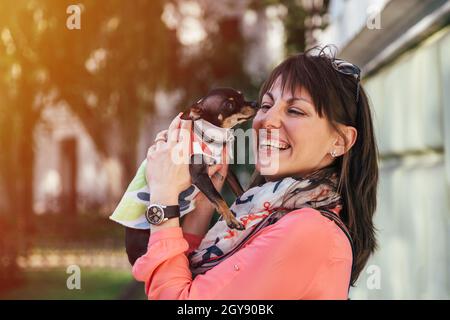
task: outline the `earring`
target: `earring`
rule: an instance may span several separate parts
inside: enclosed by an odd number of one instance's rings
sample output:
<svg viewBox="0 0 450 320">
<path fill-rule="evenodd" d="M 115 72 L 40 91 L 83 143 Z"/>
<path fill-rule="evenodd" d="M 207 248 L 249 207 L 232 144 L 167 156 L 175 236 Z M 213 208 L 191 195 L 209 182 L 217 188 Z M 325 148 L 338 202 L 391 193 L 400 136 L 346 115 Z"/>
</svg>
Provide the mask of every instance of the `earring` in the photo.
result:
<svg viewBox="0 0 450 320">
<path fill-rule="evenodd" d="M 333 158 L 337 156 L 336 151 L 334 150 L 330 153 Z"/>
</svg>

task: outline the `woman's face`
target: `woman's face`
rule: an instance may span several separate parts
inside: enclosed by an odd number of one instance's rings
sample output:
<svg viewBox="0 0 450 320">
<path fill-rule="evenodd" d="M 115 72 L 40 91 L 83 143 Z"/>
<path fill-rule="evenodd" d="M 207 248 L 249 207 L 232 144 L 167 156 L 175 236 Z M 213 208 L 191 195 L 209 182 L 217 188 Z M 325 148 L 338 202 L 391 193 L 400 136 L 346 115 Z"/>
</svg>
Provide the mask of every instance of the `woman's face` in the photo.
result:
<svg viewBox="0 0 450 320">
<path fill-rule="evenodd" d="M 283 93 L 281 89 L 281 82 L 279 77 L 263 98 L 261 104 L 261 108 L 257 113 L 253 121 L 253 127 L 258 135 L 254 139 L 257 154 L 256 159 L 256 169 L 269 180 L 292 175 L 303 175 L 328 165 L 334 160 L 329 153 L 334 150 L 338 151 L 334 146 L 337 138 L 326 118 L 320 118 L 316 112 L 310 94 L 304 89 L 298 87 L 292 97 L 287 85 Z"/>
</svg>

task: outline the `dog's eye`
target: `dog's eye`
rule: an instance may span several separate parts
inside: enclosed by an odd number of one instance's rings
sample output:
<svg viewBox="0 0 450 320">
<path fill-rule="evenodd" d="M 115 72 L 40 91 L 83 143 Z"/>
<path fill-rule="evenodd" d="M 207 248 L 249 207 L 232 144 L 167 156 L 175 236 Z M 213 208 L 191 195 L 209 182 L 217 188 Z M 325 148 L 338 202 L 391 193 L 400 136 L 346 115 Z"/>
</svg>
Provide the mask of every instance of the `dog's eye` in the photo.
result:
<svg viewBox="0 0 450 320">
<path fill-rule="evenodd" d="M 233 109 L 234 105 L 231 101 L 227 101 L 226 104 L 226 108 L 231 109 Z"/>
</svg>

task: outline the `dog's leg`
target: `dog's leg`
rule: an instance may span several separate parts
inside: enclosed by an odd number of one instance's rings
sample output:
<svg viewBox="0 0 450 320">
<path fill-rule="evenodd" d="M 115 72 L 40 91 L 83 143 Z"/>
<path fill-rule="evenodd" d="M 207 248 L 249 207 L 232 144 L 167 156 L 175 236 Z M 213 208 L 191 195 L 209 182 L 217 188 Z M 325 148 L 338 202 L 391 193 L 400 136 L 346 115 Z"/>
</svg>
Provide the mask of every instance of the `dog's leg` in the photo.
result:
<svg viewBox="0 0 450 320">
<path fill-rule="evenodd" d="M 229 227 L 234 229 L 243 230 L 245 229 L 244 225 L 236 219 L 226 203 L 220 194 L 215 188 L 210 178 L 207 173 L 207 165 L 202 161 L 204 156 L 200 155 L 192 155 L 191 159 L 191 163 L 189 167 L 192 181 L 193 184 L 197 186 L 202 193 L 212 202 L 216 209 L 226 222 Z"/>
<path fill-rule="evenodd" d="M 229 170 L 227 175 L 226 177 L 226 181 L 234 194 L 238 197 L 240 197 L 244 192 L 244 191 L 239 181 L 236 176 L 232 170 Z"/>
</svg>

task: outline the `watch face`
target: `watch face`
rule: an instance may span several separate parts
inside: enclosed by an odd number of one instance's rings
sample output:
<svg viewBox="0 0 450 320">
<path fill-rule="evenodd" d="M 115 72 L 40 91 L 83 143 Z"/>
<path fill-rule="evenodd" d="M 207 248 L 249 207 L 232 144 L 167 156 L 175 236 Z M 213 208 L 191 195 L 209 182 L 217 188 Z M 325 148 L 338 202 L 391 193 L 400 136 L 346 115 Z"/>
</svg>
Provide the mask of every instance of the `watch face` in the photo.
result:
<svg viewBox="0 0 450 320">
<path fill-rule="evenodd" d="M 162 208 L 158 206 L 151 206 L 147 209 L 146 216 L 148 222 L 155 225 L 161 223 L 164 218 L 164 213 Z"/>
</svg>

